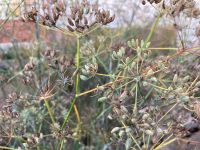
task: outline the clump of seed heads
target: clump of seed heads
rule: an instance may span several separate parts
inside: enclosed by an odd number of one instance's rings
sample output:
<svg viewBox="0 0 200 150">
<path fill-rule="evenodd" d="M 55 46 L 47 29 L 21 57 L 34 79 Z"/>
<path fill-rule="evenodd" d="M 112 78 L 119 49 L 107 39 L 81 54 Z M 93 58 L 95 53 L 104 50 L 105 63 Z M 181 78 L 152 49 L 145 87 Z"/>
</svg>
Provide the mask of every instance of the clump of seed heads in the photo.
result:
<svg viewBox="0 0 200 150">
<path fill-rule="evenodd" d="M 7 99 L 6 100 L 6 105 L 3 106 L 1 111 L 1 115 L 5 118 L 17 118 L 19 117 L 19 113 L 13 110 L 13 106 L 16 100 L 19 99 L 19 95 L 17 93 L 13 92 L 14 93 L 9 94 Z"/>
<path fill-rule="evenodd" d="M 106 25 L 114 21 L 115 17 L 115 15 L 111 16 L 110 13 L 110 11 L 101 10 L 99 9 L 97 4 L 93 5 L 91 4 L 86 0 L 85 0 L 81 3 L 78 2 L 70 7 L 70 11 L 71 13 L 68 18 L 68 23 L 67 27 L 69 31 L 73 32 L 76 31 L 80 33 L 82 33 L 92 27 L 96 24 L 99 23 L 103 25 Z"/>
<path fill-rule="evenodd" d="M 82 33 L 92 27 L 96 24 L 98 23 L 104 25 L 106 25 L 114 21 L 115 17 L 115 15 L 110 16 L 112 15 L 111 14 L 109 10 L 100 10 L 97 4 L 90 4 L 87 0 L 83 0 L 82 2 L 77 1 L 71 5 L 70 10 L 70 15 L 67 15 L 67 29 L 71 32 L 75 32 Z M 34 7 L 33 6 L 32 10 L 24 14 L 23 20 L 26 21 L 36 22 L 38 21 L 43 25 L 51 27 L 56 27 L 56 24 L 60 16 L 62 16 L 66 9 L 65 8 L 63 3 L 59 3 L 55 2 L 52 8 L 50 4 L 45 4 L 43 7 L 43 13 L 39 13 L 39 11 Z"/>
<path fill-rule="evenodd" d="M 62 15 L 65 10 L 64 4 L 61 2 L 56 2 L 52 5 L 54 6 L 52 8 L 51 5 L 47 3 L 44 3 L 43 8 L 42 6 L 43 11 L 41 14 L 35 7 L 31 7 L 33 8 L 28 12 L 24 13 L 24 15 L 22 19 L 25 21 L 37 22 L 37 21 L 43 25 L 51 27 L 55 27 L 58 20 L 61 15 L 62 17 Z"/>
</svg>

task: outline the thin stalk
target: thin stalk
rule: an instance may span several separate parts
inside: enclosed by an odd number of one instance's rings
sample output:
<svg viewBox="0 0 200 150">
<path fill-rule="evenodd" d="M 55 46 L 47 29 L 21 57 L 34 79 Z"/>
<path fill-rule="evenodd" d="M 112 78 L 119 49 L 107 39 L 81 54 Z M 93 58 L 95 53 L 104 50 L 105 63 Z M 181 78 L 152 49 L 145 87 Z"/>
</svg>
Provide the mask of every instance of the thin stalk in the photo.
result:
<svg viewBox="0 0 200 150">
<path fill-rule="evenodd" d="M 63 130 L 67 123 L 69 119 L 70 114 L 72 110 L 74 107 L 75 103 L 77 99 L 77 96 L 75 96 L 70 107 L 70 108 L 67 113 L 65 117 L 63 125 L 62 124 L 61 130 Z"/>
<path fill-rule="evenodd" d="M 179 48 L 175 48 L 169 47 L 161 48 L 157 47 L 159 48 L 155 47 L 157 48 L 148 48 L 148 50 L 170 50 L 175 51 L 179 50 Z"/>
<path fill-rule="evenodd" d="M 133 136 L 130 132 L 128 133 L 131 138 L 134 142 L 138 148 L 139 150 L 143 150 L 142 149 L 139 144 L 137 140 L 133 137 Z M 126 124 L 122 121 L 121 122 L 125 129 L 127 128 Z"/>
<path fill-rule="evenodd" d="M 63 149 L 64 141 L 63 139 L 60 144 L 60 146 L 59 150 L 62 150 Z"/>
<path fill-rule="evenodd" d="M 137 109 L 138 95 L 138 82 L 136 82 L 136 86 L 135 89 L 136 87 L 135 94 L 135 100 L 134 109 L 133 112 L 135 116 L 137 113 Z"/>
<path fill-rule="evenodd" d="M 163 115 L 157 122 L 157 125 L 166 115 L 176 107 L 179 103 L 178 102 L 176 103 Z"/>
<path fill-rule="evenodd" d="M 77 95 L 77 97 L 80 97 L 93 92 L 97 91 L 99 88 L 100 87 L 108 87 L 112 85 L 117 82 L 124 80 L 125 79 L 118 79 L 120 80 L 116 80 L 112 82 L 110 82 L 105 84 L 94 88 L 90 90 L 84 92 Z"/>
<path fill-rule="evenodd" d="M 75 104 L 76 101 L 78 97 L 79 91 L 80 75 L 79 71 L 80 67 L 80 37 L 77 37 L 77 48 L 76 57 L 77 59 L 76 63 L 76 67 L 78 71 L 77 75 L 76 76 L 76 86 L 75 90 L 76 94 L 73 100 L 71 106 L 70 104 L 70 108 L 67 113 L 64 120 L 63 124 L 61 128 L 61 130 L 63 130 L 67 123 L 69 119 L 69 117 L 73 108 L 74 108 L 77 118 L 79 125 L 81 121 L 80 118 L 80 116 L 77 108 Z"/>
<path fill-rule="evenodd" d="M 145 42 L 146 43 L 148 43 L 151 39 L 153 35 L 153 33 L 154 33 L 157 26 L 161 18 L 162 14 L 160 13 L 156 20 L 151 28 L 151 30 Z"/>
<path fill-rule="evenodd" d="M 17 149 L 7 147 L 1 146 L 0 145 L 0 149 L 9 150 L 15 150 Z"/>
<path fill-rule="evenodd" d="M 47 109 L 51 119 L 52 123 L 55 124 L 56 122 L 52 111 L 50 106 L 48 102 L 49 101 L 45 99 L 44 102 L 45 100 L 45 105 Z"/>
</svg>

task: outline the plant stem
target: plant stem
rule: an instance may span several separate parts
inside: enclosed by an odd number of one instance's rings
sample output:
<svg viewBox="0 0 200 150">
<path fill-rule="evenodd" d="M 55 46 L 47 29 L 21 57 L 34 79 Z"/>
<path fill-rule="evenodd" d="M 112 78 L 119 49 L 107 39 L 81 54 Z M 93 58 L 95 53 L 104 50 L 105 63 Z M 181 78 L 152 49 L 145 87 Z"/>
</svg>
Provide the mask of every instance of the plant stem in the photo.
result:
<svg viewBox="0 0 200 150">
<path fill-rule="evenodd" d="M 61 141 L 59 150 L 62 150 L 63 148 L 64 142 L 63 138 Z"/>
<path fill-rule="evenodd" d="M 52 111 L 50 106 L 49 105 L 48 100 L 43 100 L 45 101 L 45 105 L 47 109 L 51 119 L 52 123 L 55 124 L 56 122 Z"/>
<path fill-rule="evenodd" d="M 135 100 L 134 109 L 133 112 L 135 116 L 137 113 L 137 109 L 138 95 L 138 82 L 136 82 L 135 93 Z"/>
<path fill-rule="evenodd" d="M 0 149 L 9 150 L 15 150 L 17 149 L 7 147 L 1 146 L 0 145 Z"/>
<path fill-rule="evenodd" d="M 161 18 L 162 14 L 159 14 L 159 15 L 151 28 L 151 30 L 145 42 L 146 43 L 148 43 L 151 39 L 153 35 L 153 33 L 154 33 L 157 26 Z"/>
<path fill-rule="evenodd" d="M 79 71 L 80 67 L 80 37 L 77 37 L 77 45 L 76 60 L 77 58 L 76 63 L 76 67 L 78 71 L 77 75 L 76 76 L 76 88 L 75 90 L 76 94 L 73 100 L 71 106 L 70 104 L 70 108 L 67 113 L 64 120 L 63 124 L 61 128 L 61 130 L 63 130 L 67 123 L 72 110 L 74 108 L 77 118 L 78 122 L 79 125 L 81 121 L 80 118 L 80 116 L 77 108 L 75 104 L 76 101 L 78 97 L 79 91 L 80 75 Z"/>
</svg>

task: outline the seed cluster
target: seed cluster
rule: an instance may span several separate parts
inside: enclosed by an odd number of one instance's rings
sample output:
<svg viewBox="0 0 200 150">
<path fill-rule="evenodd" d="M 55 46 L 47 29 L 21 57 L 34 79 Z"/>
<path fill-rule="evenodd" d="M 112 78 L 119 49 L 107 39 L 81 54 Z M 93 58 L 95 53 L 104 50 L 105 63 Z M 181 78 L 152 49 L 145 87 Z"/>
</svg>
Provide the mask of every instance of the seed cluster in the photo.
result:
<svg viewBox="0 0 200 150">
<path fill-rule="evenodd" d="M 192 17 L 195 18 L 199 16 L 200 14 L 200 12 L 198 8 L 196 8 L 196 2 L 193 0 L 175 0 L 177 1 L 173 1 L 172 4 L 171 11 L 172 9 L 171 13 L 173 16 L 177 16 L 178 15 L 182 12 L 184 12 L 188 17 Z"/>
<path fill-rule="evenodd" d="M 97 4 L 90 4 L 87 0 L 83 0 L 82 2 L 77 1 L 71 5 L 70 10 L 70 15 L 66 15 L 67 17 L 67 27 L 70 32 L 74 32 L 75 31 L 79 33 L 82 33 L 92 27 L 96 24 L 98 23 L 104 25 L 106 25 L 114 21 L 115 17 L 115 15 L 111 16 L 111 15 L 110 11 L 103 10 L 99 9 Z M 41 13 L 34 7 L 33 6 L 32 10 L 24 14 L 23 20 L 26 21 L 36 22 L 37 21 L 43 25 L 51 27 L 56 27 L 56 24 L 60 16 L 63 16 L 63 13 L 67 11 L 66 10 L 63 3 L 61 3 L 55 2 L 51 8 L 51 5 L 46 3 L 44 4 L 42 9 L 42 13 Z"/>
<path fill-rule="evenodd" d="M 15 102 L 19 97 L 19 95 L 18 95 L 14 92 L 10 94 L 9 94 L 7 99 L 6 100 L 6 104 L 8 105 L 3 106 L 3 107 L 1 111 L 2 116 L 5 118 L 17 118 L 19 117 L 19 113 L 18 113 L 15 111 L 13 111 L 13 105 Z"/>
<path fill-rule="evenodd" d="M 32 61 L 28 62 L 24 67 L 23 76 L 23 82 L 26 86 L 27 85 L 32 83 L 34 78 L 33 71 L 34 70 L 36 65 L 34 61 Z"/>
<path fill-rule="evenodd" d="M 83 32 L 91 27 L 92 27 L 97 23 L 99 23 L 103 25 L 106 25 L 114 21 L 115 17 L 115 15 L 111 16 L 110 13 L 110 11 L 100 10 L 98 7 L 98 5 L 94 5 L 90 4 L 87 0 L 84 0 L 84 1 L 80 3 L 78 2 L 75 4 L 71 6 L 70 11 L 71 13 L 69 17 L 68 18 L 68 23 L 67 27 L 69 31 L 73 32 L 76 31 L 80 33 L 84 33 Z"/>
<path fill-rule="evenodd" d="M 42 13 L 38 13 L 40 12 L 34 7 L 33 6 L 32 10 L 24 14 L 24 17 L 22 18 L 25 22 L 26 20 L 29 21 L 34 22 L 38 21 L 42 24 L 50 27 L 56 26 L 56 24 L 59 18 L 63 13 L 65 9 L 64 6 L 64 4 L 60 2 L 56 2 L 52 5 L 54 6 L 52 8 L 51 5 L 47 3 L 44 3 L 43 8 L 42 7 L 43 12 Z"/>
</svg>

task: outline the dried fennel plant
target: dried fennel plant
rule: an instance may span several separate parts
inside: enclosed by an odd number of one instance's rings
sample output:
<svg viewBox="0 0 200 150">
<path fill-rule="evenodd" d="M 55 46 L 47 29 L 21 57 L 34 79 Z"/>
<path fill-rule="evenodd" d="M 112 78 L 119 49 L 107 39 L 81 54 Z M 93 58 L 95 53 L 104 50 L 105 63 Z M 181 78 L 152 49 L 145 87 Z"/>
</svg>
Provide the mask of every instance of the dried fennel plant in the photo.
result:
<svg viewBox="0 0 200 150">
<path fill-rule="evenodd" d="M 23 21 L 37 23 L 43 27 L 47 27 L 51 29 L 62 33 L 67 36 L 71 36 L 72 38 L 76 38 L 76 60 L 75 62 L 76 68 L 72 74 L 71 72 L 71 77 L 66 76 L 67 68 L 74 63 L 68 60 L 67 56 L 62 56 L 62 53 L 56 50 L 47 49 L 41 53 L 44 59 L 39 61 L 31 57 L 30 61 L 25 65 L 21 73 L 23 83 L 29 87 L 33 88 L 38 89 L 37 95 L 31 95 L 31 93 L 23 95 L 23 93 L 17 94 L 15 93 L 8 97 L 12 100 L 15 96 L 14 100 L 6 102 L 10 105 L 4 107 L 2 114 L 7 121 L 11 118 L 16 118 L 16 123 L 19 115 L 14 109 L 15 105 L 20 105 L 23 109 L 32 105 L 37 105 L 39 106 L 44 103 L 48 112 L 49 117 L 50 115 L 51 122 L 49 126 L 51 131 L 50 136 L 54 137 L 60 141 L 56 149 L 62 149 L 65 138 L 71 138 L 71 133 L 68 128 L 67 124 L 71 113 L 74 107 L 75 113 L 77 117 L 78 123 L 78 128 L 81 123 L 81 120 L 79 112 L 75 104 L 79 96 L 80 92 L 80 73 L 81 61 L 80 57 L 81 53 L 80 49 L 81 45 L 81 38 L 89 34 L 102 26 L 106 25 L 114 21 L 116 15 L 111 15 L 109 10 L 100 9 L 97 4 L 92 4 L 86 0 L 81 1 L 83 2 L 76 1 L 75 3 L 71 3 L 71 5 L 68 9 L 63 2 L 56 2 L 52 5 L 45 2 L 41 9 L 34 7 L 29 11 L 25 13 L 22 19 Z M 60 118 L 53 110 L 50 103 L 54 103 L 53 101 L 49 102 L 51 98 L 61 91 L 64 92 L 64 87 L 68 86 L 70 87 L 74 85 L 75 89 L 74 95 L 69 98 L 74 98 L 71 102 L 70 107 L 62 118 L 63 120 L 57 119 Z M 43 139 L 43 134 L 29 137 L 29 135 L 22 135 L 25 137 L 15 136 L 22 141 L 24 148 L 30 148 L 39 147 L 37 146 Z M 48 72 L 48 77 L 47 81 L 41 82 L 41 85 L 39 85 L 36 69 L 43 63 L 47 63 L 49 64 L 43 68 L 47 68 Z M 58 27 L 58 22 L 61 17 L 66 25 L 63 27 Z M 30 103 L 30 99 L 37 101 L 35 103 L 31 102 Z M 53 69 L 56 73 L 52 73 Z M 41 116 L 42 119 L 45 116 Z"/>
<path fill-rule="evenodd" d="M 192 0 L 141 0 L 141 4 L 154 6 L 159 14 L 153 24 L 150 31 L 145 40 L 134 38 L 129 38 L 129 40 L 123 43 L 115 42 L 113 36 L 107 36 L 95 35 L 95 39 L 90 38 L 89 34 L 101 27 L 114 21 L 116 15 L 111 15 L 110 11 L 99 8 L 97 4 L 92 4 L 87 0 L 71 2 L 70 7 L 60 2 L 56 2 L 52 5 L 45 3 L 41 10 L 34 7 L 28 12 L 24 14 L 23 20 L 36 23 L 42 26 L 62 33 L 68 37 L 76 39 L 76 60 L 58 50 L 51 49 L 45 47 L 41 54 L 42 58 L 39 60 L 32 56 L 21 72 L 19 73 L 26 87 L 31 89 L 29 93 L 11 93 L 6 100 L 6 104 L 3 108 L 2 113 L 5 122 L 10 122 L 9 127 L 4 127 L 0 128 L 7 141 L 12 142 L 11 138 L 16 140 L 17 146 L 27 149 L 65 149 L 73 147 L 72 145 L 82 145 L 79 147 L 73 146 L 78 149 L 128 149 L 153 150 L 160 149 L 172 143 L 178 139 L 184 138 L 192 134 L 190 129 L 187 124 L 188 114 L 195 113 L 192 122 L 197 123 L 200 115 L 200 106 L 198 101 L 200 88 L 200 76 L 199 71 L 200 67 L 199 54 L 196 50 L 200 49 L 199 47 L 187 47 L 184 42 L 180 47 L 176 48 L 160 47 L 155 48 L 151 42 L 153 36 L 162 17 L 168 17 L 173 20 L 174 25 L 179 32 L 180 29 L 175 20 L 183 14 L 187 17 L 198 18 L 199 13 Z M 86 102 L 87 108 L 82 102 L 80 107 L 83 111 L 77 109 L 76 104 L 77 99 L 83 97 L 88 101 Z M 38 80 L 38 71 L 39 66 L 46 71 L 41 78 L 41 84 Z M 170 54 L 154 56 L 155 51 L 172 51 Z M 93 105 L 89 106 L 89 98 L 94 101 L 98 108 Z M 75 113 L 78 123 L 75 122 L 72 114 L 73 108 Z M 111 29 L 110 33 L 106 32 L 106 35 L 115 33 L 115 29 Z M 13 127 L 16 124 L 22 128 L 16 129 Z M 62 27 L 59 22 L 60 20 L 65 23 Z M 66 98 L 71 100 L 65 102 Z M 100 141 L 97 136 L 101 137 Z"/>
</svg>

